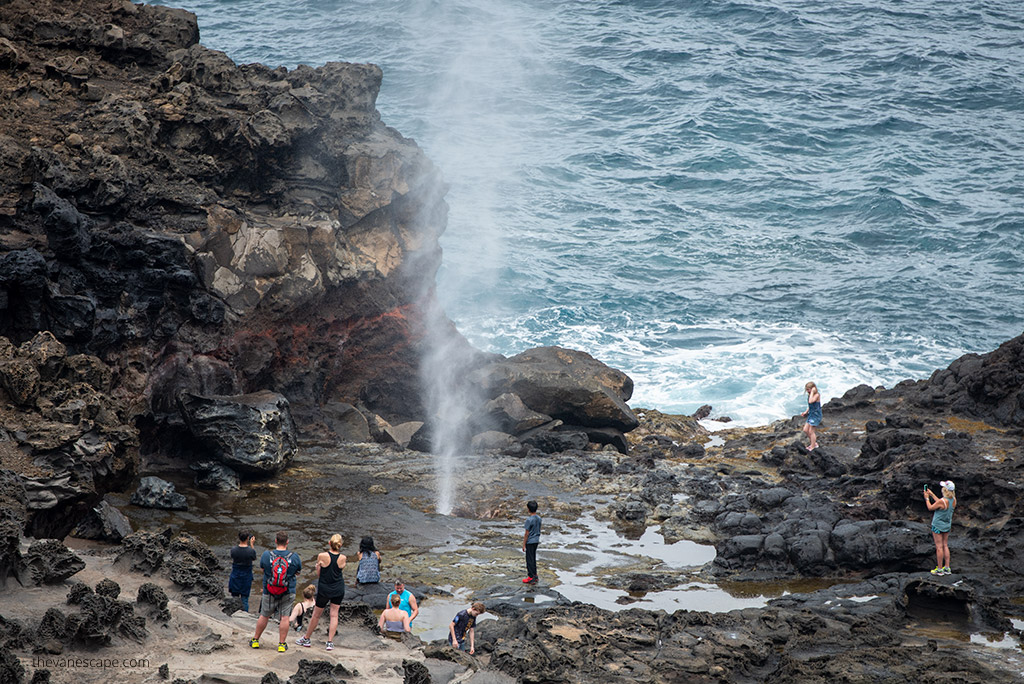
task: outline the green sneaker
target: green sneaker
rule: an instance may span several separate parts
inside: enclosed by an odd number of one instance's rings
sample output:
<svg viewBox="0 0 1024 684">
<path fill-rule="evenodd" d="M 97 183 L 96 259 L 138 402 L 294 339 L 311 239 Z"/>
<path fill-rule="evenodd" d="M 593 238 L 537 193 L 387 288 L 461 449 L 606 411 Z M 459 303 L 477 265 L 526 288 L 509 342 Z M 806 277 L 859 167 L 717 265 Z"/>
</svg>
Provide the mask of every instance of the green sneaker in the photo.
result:
<svg viewBox="0 0 1024 684">
<path fill-rule="evenodd" d="M 280 642 L 278 646 L 278 652 L 286 652 L 288 648 L 287 644 L 283 642 Z"/>
<path fill-rule="evenodd" d="M 942 573 L 940 574 L 946 575 L 950 575 L 952 574 L 951 569 L 947 566 L 943 568 L 942 569 Z"/>
<path fill-rule="evenodd" d="M 939 576 L 943 574 L 944 574 L 942 568 L 938 566 L 929 572 L 933 575 Z"/>
<path fill-rule="evenodd" d="M 260 648 L 260 644 L 258 640 L 254 638 L 250 640 L 250 647 L 254 649 L 256 649 Z"/>
</svg>

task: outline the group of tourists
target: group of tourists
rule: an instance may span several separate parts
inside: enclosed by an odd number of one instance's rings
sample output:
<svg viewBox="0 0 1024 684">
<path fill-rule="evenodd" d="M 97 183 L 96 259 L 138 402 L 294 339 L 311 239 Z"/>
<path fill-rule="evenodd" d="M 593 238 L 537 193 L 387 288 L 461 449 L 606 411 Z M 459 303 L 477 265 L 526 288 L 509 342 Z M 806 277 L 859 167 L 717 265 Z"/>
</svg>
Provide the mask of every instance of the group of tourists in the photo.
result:
<svg viewBox="0 0 1024 684">
<path fill-rule="evenodd" d="M 298 646 L 311 647 L 311 637 L 325 609 L 330 608 L 326 650 L 333 650 L 341 601 L 345 598 L 344 570 L 348 558 L 340 552 L 344 540 L 340 534 L 331 535 L 326 550 L 318 554 L 316 561 L 317 583 L 306 586 L 302 593 L 303 600 L 295 602 L 297 577 L 302 568 L 300 556 L 288 549 L 289 539 L 287 532 L 277 532 L 274 549 L 263 551 L 259 564 L 263 572 L 262 593 L 255 631 L 250 641 L 251 648 L 261 648 L 260 639 L 272 618 L 278 620 L 278 652 L 288 651 L 287 635 L 291 625 L 299 629 L 306 623 L 304 634 L 295 641 Z M 381 633 L 394 639 L 412 631 L 412 623 L 420 612 L 415 595 L 405 587 L 404 579 L 394 580 L 394 590 L 388 594 L 378 624 Z M 249 530 L 238 534 L 238 544 L 231 549 L 232 570 L 228 582 L 229 593 L 240 600 L 242 609 L 248 612 L 253 576 L 253 564 L 256 560 L 255 537 Z M 475 620 L 487 610 L 482 602 L 475 602 L 467 609 L 458 612 L 449 625 L 448 642 L 455 648 L 475 654 Z M 526 556 L 527 576 L 522 583 L 538 583 L 536 557 L 542 531 L 537 501 L 530 500 L 526 505 L 529 516 L 525 519 L 522 549 Z M 356 580 L 359 585 L 380 583 L 381 557 L 372 537 L 364 537 L 360 542 Z"/>
</svg>

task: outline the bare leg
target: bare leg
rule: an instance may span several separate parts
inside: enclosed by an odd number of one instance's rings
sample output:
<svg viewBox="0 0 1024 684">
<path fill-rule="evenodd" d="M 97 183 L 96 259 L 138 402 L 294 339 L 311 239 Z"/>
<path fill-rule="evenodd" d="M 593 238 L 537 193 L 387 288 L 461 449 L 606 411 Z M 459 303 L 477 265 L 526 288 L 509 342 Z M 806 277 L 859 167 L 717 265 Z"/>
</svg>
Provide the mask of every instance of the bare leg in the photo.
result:
<svg viewBox="0 0 1024 684">
<path fill-rule="evenodd" d="M 338 624 L 340 604 L 331 603 L 330 608 L 329 631 L 327 641 L 333 642 Z"/>
<path fill-rule="evenodd" d="M 323 611 L 323 607 L 315 606 L 305 634 L 305 638 L 309 639 L 310 636 L 315 629 L 318 623 L 318 621 Z"/>
<path fill-rule="evenodd" d="M 945 566 L 943 564 L 944 558 L 942 534 L 932 532 L 936 549 L 937 567 L 941 568 Z"/>
<path fill-rule="evenodd" d="M 818 443 L 817 445 L 816 429 L 813 425 L 808 425 L 808 434 L 810 441 L 808 448 L 808 450 L 812 450 L 818 447 Z"/>
<path fill-rule="evenodd" d="M 279 625 L 279 643 L 285 643 L 287 638 L 290 622 L 290 616 L 285 616 L 281 618 Z"/>
<path fill-rule="evenodd" d="M 255 633 L 253 638 L 258 641 L 260 637 L 265 629 L 270 619 L 262 615 L 260 615 L 257 622 L 256 627 Z"/>
<path fill-rule="evenodd" d="M 942 567 L 950 567 L 950 554 L 948 546 L 948 538 L 949 532 L 945 532 L 940 535 L 941 543 L 941 549 L 944 563 L 940 563 Z"/>
</svg>

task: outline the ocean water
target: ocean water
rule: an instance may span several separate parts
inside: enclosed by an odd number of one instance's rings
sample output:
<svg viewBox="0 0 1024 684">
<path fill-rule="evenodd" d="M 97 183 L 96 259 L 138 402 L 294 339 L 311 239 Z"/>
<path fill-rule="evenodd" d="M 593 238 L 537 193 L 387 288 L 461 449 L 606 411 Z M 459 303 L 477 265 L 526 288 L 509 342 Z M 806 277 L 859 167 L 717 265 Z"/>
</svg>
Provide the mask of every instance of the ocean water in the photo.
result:
<svg viewBox="0 0 1024 684">
<path fill-rule="evenodd" d="M 902 379 L 925 377 L 966 351 L 983 352 L 1024 331 L 1024 3 L 1014 0 L 943 3 L 921 0 L 473 0 L 173 0 L 198 15 L 203 43 L 239 61 L 289 66 L 337 61 L 376 62 L 385 72 L 378 104 L 384 122 L 420 143 L 450 183 L 450 217 L 438 287 L 448 314 L 478 347 L 508 355 L 547 343 L 579 348 L 630 374 L 637 385 L 632 405 L 689 413 L 705 402 L 742 424 L 768 422 L 803 410 L 803 383 L 816 380 L 826 400 L 859 383 L 892 385 Z"/>
</svg>

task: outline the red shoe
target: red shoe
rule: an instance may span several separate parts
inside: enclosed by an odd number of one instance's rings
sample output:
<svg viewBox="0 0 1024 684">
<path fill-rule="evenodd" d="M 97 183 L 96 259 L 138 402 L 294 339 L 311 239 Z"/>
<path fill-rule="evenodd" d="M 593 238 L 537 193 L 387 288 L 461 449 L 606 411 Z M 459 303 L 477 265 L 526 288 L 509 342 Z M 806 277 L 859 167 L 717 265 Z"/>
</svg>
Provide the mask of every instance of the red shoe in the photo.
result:
<svg viewBox="0 0 1024 684">
<path fill-rule="evenodd" d="M 522 582 L 526 584 L 533 583 L 537 583 L 538 579 L 539 578 L 533 577 L 527 577 L 522 580 Z"/>
</svg>

